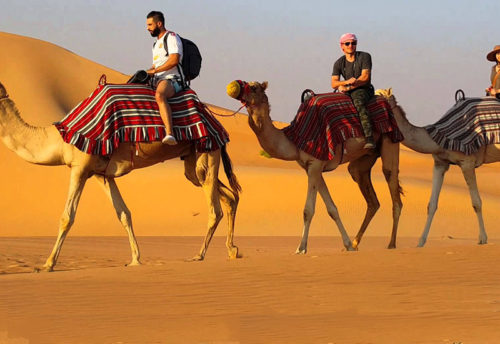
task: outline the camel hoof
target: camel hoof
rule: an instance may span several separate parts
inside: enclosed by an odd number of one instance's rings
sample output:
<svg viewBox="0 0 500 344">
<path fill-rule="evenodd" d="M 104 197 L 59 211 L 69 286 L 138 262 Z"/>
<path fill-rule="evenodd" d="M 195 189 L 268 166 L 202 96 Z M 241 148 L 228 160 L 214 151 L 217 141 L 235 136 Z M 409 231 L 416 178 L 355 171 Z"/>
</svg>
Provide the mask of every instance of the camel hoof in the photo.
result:
<svg viewBox="0 0 500 344">
<path fill-rule="evenodd" d="M 43 267 L 35 267 L 33 271 L 34 273 L 47 272 L 51 272 L 53 271 L 53 267 L 45 266 L 41 266 Z"/>
<path fill-rule="evenodd" d="M 303 255 L 307 254 L 307 249 L 303 249 L 299 248 L 295 251 L 295 254 L 299 255 Z"/>
<path fill-rule="evenodd" d="M 388 249 L 396 249 L 396 245 L 389 244 L 387 248 Z"/>
<path fill-rule="evenodd" d="M 193 258 L 186 260 L 191 262 L 198 261 L 203 261 L 204 259 L 204 257 L 200 255 L 195 255 L 197 256 L 191 257 Z"/>
<path fill-rule="evenodd" d="M 425 246 L 426 241 L 420 240 L 417 246 L 419 248 L 421 248 Z"/>
<path fill-rule="evenodd" d="M 480 245 L 484 245 L 487 244 L 487 240 L 483 240 L 485 241 L 481 240 L 477 243 Z"/>
<path fill-rule="evenodd" d="M 130 263 L 125 265 L 126 267 L 135 266 L 140 266 L 143 264 L 140 261 L 136 260 L 137 261 L 133 261 Z"/>
<path fill-rule="evenodd" d="M 348 246 L 346 246 L 347 251 L 357 251 L 358 249 L 359 244 L 358 240 L 354 239 L 350 245 L 350 247 Z"/>
<path fill-rule="evenodd" d="M 229 259 L 234 259 L 241 258 L 241 255 L 240 257 L 238 247 L 234 246 L 228 249 L 229 256 Z"/>
</svg>

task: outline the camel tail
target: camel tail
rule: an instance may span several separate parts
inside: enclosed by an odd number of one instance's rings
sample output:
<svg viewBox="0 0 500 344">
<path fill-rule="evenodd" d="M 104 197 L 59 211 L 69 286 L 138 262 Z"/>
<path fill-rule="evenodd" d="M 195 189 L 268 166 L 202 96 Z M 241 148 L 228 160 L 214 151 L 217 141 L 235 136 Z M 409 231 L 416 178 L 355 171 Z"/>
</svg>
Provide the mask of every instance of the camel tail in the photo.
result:
<svg viewBox="0 0 500 344">
<path fill-rule="evenodd" d="M 234 175 L 233 170 L 232 163 L 229 156 L 227 152 L 226 145 L 224 145 L 221 149 L 221 156 L 225 173 L 228 179 L 230 185 L 233 192 L 237 194 L 241 192 L 242 191 L 241 186 L 238 181 L 235 174 Z"/>
</svg>

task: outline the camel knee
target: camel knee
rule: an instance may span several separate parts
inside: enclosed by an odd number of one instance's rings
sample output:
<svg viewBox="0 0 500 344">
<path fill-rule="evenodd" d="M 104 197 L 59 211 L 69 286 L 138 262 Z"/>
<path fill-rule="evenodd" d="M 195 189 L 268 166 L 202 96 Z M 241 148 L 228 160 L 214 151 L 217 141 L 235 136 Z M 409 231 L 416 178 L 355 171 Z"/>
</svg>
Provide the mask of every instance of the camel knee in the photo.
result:
<svg viewBox="0 0 500 344">
<path fill-rule="evenodd" d="M 473 202 L 472 204 L 473 210 L 474 208 L 475 213 L 481 213 L 482 211 L 482 206 L 481 202 Z"/>
<path fill-rule="evenodd" d="M 305 208 L 303 211 L 303 218 L 304 222 L 310 222 L 312 219 L 314 215 L 314 209 Z M 338 217 L 338 214 L 337 215 Z"/>
<path fill-rule="evenodd" d="M 438 207 L 437 204 L 433 203 L 429 203 L 427 207 L 427 214 L 434 214 L 437 210 Z"/>
<path fill-rule="evenodd" d="M 73 218 L 67 214 L 63 214 L 60 220 L 60 225 L 59 227 L 60 231 L 65 232 L 69 230 L 73 224 L 74 222 L 74 218 Z"/>
<path fill-rule="evenodd" d="M 374 200 L 376 201 L 370 202 L 368 203 L 368 207 L 367 211 L 372 215 L 373 215 L 379 210 L 380 206 L 380 204 L 378 200 Z"/>
<path fill-rule="evenodd" d="M 117 216 L 120 221 L 122 224 L 123 225 L 127 225 L 131 224 L 132 220 L 131 215 L 131 213 L 128 209 L 120 212 L 117 212 Z"/>
<path fill-rule="evenodd" d="M 334 209 L 330 209 L 327 211 L 329 216 L 335 221 L 338 221 L 340 218 L 337 208 L 335 207 Z"/>
<path fill-rule="evenodd" d="M 392 177 L 397 177 L 399 171 L 394 171 L 385 167 L 383 167 L 382 170 L 385 178 L 388 183 L 390 181 Z"/>
</svg>

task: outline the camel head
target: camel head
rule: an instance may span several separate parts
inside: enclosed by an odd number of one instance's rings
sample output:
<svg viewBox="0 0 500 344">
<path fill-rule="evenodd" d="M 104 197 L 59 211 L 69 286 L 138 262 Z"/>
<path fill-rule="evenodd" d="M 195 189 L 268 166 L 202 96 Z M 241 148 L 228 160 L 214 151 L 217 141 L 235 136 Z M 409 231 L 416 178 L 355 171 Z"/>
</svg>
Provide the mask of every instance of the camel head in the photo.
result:
<svg viewBox="0 0 500 344">
<path fill-rule="evenodd" d="M 384 97 L 392 108 L 395 108 L 393 107 L 397 106 L 397 102 L 393 94 L 392 89 L 393 88 L 390 88 L 386 89 L 378 89 L 375 91 L 375 95 L 379 95 Z"/>
<path fill-rule="evenodd" d="M 265 93 L 268 85 L 267 80 L 261 83 L 257 82 L 248 82 L 240 80 L 235 80 L 227 85 L 227 92 L 230 97 L 240 100 L 244 105 L 248 107 L 252 107 L 259 106 L 263 104 L 268 104 L 268 99 Z"/>
</svg>

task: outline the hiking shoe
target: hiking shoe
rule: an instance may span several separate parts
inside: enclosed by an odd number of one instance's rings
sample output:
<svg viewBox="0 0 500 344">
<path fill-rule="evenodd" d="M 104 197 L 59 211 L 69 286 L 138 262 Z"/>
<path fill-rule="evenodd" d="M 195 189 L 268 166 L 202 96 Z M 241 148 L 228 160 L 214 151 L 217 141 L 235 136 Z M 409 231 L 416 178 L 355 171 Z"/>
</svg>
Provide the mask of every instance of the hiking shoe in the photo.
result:
<svg viewBox="0 0 500 344">
<path fill-rule="evenodd" d="M 363 148 L 366 149 L 375 149 L 376 147 L 375 143 L 371 137 L 370 137 L 366 139 L 366 142 Z"/>
<path fill-rule="evenodd" d="M 167 135 L 163 138 L 162 143 L 165 144 L 172 145 L 176 145 L 177 143 L 177 141 L 174 136 L 171 135 Z"/>
</svg>

